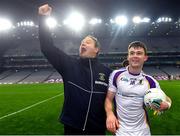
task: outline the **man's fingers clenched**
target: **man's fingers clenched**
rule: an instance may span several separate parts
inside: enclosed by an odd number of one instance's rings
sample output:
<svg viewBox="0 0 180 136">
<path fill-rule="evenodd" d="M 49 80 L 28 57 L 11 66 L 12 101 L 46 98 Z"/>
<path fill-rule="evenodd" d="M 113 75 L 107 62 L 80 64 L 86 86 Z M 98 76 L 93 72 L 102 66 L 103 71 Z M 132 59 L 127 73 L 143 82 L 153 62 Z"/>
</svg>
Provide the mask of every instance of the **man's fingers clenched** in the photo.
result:
<svg viewBox="0 0 180 136">
<path fill-rule="evenodd" d="M 52 10 L 52 8 L 47 4 L 44 5 L 39 7 L 39 14 L 42 15 L 50 15 Z"/>
</svg>

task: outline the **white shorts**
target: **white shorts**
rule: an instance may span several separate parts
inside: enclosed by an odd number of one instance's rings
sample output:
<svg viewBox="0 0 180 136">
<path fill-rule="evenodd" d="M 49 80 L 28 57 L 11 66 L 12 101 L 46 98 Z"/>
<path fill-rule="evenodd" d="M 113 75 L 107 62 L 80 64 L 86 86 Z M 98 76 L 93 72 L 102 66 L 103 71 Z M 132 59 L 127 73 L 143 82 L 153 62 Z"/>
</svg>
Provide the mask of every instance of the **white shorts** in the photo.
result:
<svg viewBox="0 0 180 136">
<path fill-rule="evenodd" d="M 149 128 L 147 128 L 137 131 L 126 131 L 120 130 L 120 129 L 116 131 L 116 136 L 151 136 L 151 133 Z"/>
</svg>

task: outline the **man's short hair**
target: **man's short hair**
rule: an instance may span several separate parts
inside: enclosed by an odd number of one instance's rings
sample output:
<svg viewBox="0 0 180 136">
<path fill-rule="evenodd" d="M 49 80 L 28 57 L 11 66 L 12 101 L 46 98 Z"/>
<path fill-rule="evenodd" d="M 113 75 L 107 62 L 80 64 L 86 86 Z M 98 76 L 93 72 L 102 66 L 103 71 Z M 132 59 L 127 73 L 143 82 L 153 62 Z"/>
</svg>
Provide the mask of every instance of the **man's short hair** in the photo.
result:
<svg viewBox="0 0 180 136">
<path fill-rule="evenodd" d="M 95 37 L 91 35 L 86 36 L 89 37 L 92 39 L 93 39 L 94 43 L 95 41 L 95 46 L 96 48 L 100 48 L 101 46 L 99 42 L 96 37 Z"/>
<path fill-rule="evenodd" d="M 138 48 L 139 47 L 144 49 L 145 55 L 147 55 L 147 48 L 145 44 L 143 42 L 139 41 L 133 41 L 135 42 L 131 42 L 128 47 L 128 51 L 131 47 Z"/>
</svg>

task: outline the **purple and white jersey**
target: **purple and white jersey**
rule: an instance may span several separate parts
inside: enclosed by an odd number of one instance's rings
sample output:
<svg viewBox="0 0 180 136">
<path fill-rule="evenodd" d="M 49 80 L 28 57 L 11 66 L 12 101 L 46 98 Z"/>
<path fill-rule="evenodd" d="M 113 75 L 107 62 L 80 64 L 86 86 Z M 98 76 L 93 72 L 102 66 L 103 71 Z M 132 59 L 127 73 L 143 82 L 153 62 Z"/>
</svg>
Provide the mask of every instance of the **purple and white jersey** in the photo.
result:
<svg viewBox="0 0 180 136">
<path fill-rule="evenodd" d="M 145 112 L 144 105 L 144 96 L 146 91 L 150 88 L 160 88 L 160 87 L 157 81 L 152 77 L 141 72 L 140 74 L 133 74 L 129 72 L 127 67 L 127 69 L 121 70 L 116 70 L 111 73 L 109 80 L 109 86 L 108 90 L 115 93 L 116 106 L 116 110 L 118 118 L 120 124 L 120 128 L 118 129 L 117 133 L 121 131 L 122 132 L 132 132 L 144 130 L 144 129 L 149 130 L 149 128 L 146 111 Z"/>
</svg>

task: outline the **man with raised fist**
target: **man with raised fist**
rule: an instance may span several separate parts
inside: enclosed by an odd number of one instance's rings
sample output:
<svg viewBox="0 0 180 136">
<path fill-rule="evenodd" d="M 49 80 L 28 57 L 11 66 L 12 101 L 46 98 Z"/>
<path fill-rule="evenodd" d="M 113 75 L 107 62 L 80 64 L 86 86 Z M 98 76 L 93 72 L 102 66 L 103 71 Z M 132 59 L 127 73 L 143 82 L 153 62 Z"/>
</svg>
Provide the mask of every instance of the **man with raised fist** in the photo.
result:
<svg viewBox="0 0 180 136">
<path fill-rule="evenodd" d="M 45 25 L 44 21 L 45 17 L 51 15 L 52 9 L 47 3 L 39 8 L 39 16 L 40 14 L 39 23 L 39 35 L 41 50 L 45 56 L 48 60 L 53 66 L 61 75 L 63 79 L 64 83 L 64 103 L 61 115 L 60 120 L 64 125 L 64 135 L 74 135 L 72 134 L 80 135 L 105 135 L 106 127 L 106 116 L 104 106 L 104 101 L 106 96 L 108 83 L 108 79 L 111 72 L 111 70 L 98 62 L 98 58 L 97 57 L 100 50 L 100 45 L 97 39 L 90 35 L 86 36 L 82 41 L 79 48 L 79 58 L 73 58 L 62 51 L 58 48 L 54 46 L 49 29 Z"/>
</svg>

